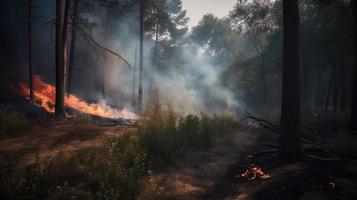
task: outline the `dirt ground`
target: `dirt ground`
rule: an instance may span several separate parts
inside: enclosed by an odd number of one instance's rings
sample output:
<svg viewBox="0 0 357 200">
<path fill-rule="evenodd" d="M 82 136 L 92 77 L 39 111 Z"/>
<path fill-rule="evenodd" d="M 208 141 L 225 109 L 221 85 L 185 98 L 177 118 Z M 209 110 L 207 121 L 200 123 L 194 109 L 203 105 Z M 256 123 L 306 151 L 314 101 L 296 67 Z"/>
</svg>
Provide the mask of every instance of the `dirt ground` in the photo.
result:
<svg viewBox="0 0 357 200">
<path fill-rule="evenodd" d="M 107 126 L 89 125 L 83 133 L 79 133 L 74 129 L 78 128 L 72 122 L 66 121 L 55 121 L 51 122 L 45 121 L 32 121 L 30 124 L 28 129 L 20 131 L 19 133 L 14 136 L 0 138 L 0 155 L 12 156 L 17 159 L 19 164 L 29 164 L 40 158 L 48 157 L 52 157 L 60 153 L 64 153 L 73 154 L 79 151 L 83 151 L 100 147 L 106 139 L 120 137 L 134 129 L 127 126 Z"/>
<path fill-rule="evenodd" d="M 314 199 L 357 199 L 356 169 L 357 164 L 356 160 L 319 161 L 312 159 L 304 159 L 303 162 L 292 164 L 285 164 L 278 159 L 276 153 L 264 145 L 276 141 L 277 137 L 265 130 L 258 128 L 244 127 L 234 134 L 226 138 L 222 138 L 216 141 L 214 147 L 206 151 L 197 151 L 189 153 L 181 158 L 176 162 L 159 172 L 153 177 L 155 182 L 162 186 L 163 196 L 167 199 L 195 200 L 202 199 L 222 200 L 279 199 L 299 199 L 303 200 Z M 100 147 L 107 138 L 117 138 L 129 133 L 136 128 L 125 126 L 106 126 L 90 125 L 83 134 L 73 134 L 74 124 L 66 121 L 58 122 L 45 122 L 37 121 L 31 123 L 31 127 L 12 137 L 5 137 L 0 139 L 0 154 L 16 157 L 21 164 L 29 164 L 42 157 L 52 157 L 63 152 L 73 154 Z M 242 177 L 243 172 L 254 167 L 259 167 L 270 176 L 265 179 L 258 176 L 252 180 L 248 177 Z"/>
</svg>

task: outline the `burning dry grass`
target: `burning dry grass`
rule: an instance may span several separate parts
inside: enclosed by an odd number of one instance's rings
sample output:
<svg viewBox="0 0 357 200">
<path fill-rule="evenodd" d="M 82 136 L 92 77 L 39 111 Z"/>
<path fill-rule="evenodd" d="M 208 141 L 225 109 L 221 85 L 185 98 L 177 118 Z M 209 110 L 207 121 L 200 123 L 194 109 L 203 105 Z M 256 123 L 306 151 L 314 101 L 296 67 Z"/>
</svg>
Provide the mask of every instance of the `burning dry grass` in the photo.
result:
<svg viewBox="0 0 357 200">
<path fill-rule="evenodd" d="M 65 96 L 65 106 L 89 115 L 98 116 L 111 119 L 117 119 L 121 118 L 126 119 L 137 119 L 137 115 L 133 113 L 126 109 L 121 110 L 112 108 L 109 106 L 103 104 L 93 103 L 88 103 L 82 100 L 76 96 L 70 94 Z M 55 87 L 42 81 L 42 78 L 38 75 L 34 75 L 34 95 L 36 104 L 48 112 L 53 113 L 55 112 L 54 104 L 55 106 L 55 94 L 56 90 Z M 30 89 L 24 84 L 20 82 L 21 91 L 24 96 L 28 97 L 30 93 Z"/>
</svg>

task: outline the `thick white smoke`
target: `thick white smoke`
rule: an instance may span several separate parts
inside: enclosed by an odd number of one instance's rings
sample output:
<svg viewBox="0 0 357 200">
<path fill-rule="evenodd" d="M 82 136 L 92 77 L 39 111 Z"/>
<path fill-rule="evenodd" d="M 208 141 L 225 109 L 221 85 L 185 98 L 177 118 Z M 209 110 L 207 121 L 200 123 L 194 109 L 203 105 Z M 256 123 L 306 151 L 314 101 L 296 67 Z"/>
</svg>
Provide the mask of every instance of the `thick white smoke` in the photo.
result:
<svg viewBox="0 0 357 200">
<path fill-rule="evenodd" d="M 206 55 L 201 48 L 190 44 L 185 44 L 180 51 L 181 59 L 185 62 L 179 68 L 168 66 L 169 72 L 162 73 L 158 70 L 153 70 L 152 62 L 154 42 L 151 38 L 146 38 L 144 45 L 144 103 L 148 100 L 148 88 L 150 76 L 153 75 L 153 87 L 159 91 L 161 101 L 168 102 L 180 113 L 198 113 L 202 112 L 211 113 L 220 113 L 228 111 L 236 111 L 242 106 L 233 92 L 223 85 L 221 79 L 221 75 L 224 68 L 221 66 L 214 66 L 212 58 Z M 118 58 L 108 55 L 102 57 L 102 62 L 100 63 L 105 71 L 105 81 L 107 97 L 106 101 L 111 104 L 120 105 L 124 107 L 130 107 L 133 97 L 137 97 L 138 89 L 139 48 L 138 50 L 139 38 L 137 32 L 132 31 L 133 27 L 139 27 L 138 16 L 138 12 L 134 11 L 133 13 L 121 18 L 120 22 L 116 23 L 110 27 L 110 37 L 104 37 L 103 32 L 99 29 L 94 31 L 98 37 L 103 38 L 102 42 L 114 51 L 120 52 L 136 69 L 136 80 L 133 84 L 133 70 Z M 105 23 L 104 21 L 99 23 Z M 105 17 L 100 18 L 105 19 Z"/>
</svg>

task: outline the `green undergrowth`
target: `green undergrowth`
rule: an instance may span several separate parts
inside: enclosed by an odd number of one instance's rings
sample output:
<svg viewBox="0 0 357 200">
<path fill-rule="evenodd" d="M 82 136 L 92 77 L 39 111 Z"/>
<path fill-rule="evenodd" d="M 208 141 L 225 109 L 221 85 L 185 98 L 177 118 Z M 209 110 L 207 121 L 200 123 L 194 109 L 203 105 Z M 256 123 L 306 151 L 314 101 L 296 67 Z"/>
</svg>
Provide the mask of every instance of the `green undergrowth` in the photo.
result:
<svg viewBox="0 0 357 200">
<path fill-rule="evenodd" d="M 160 199 L 162 188 L 154 183 L 153 175 L 161 169 L 168 166 L 183 155 L 189 152 L 211 148 L 216 138 L 223 137 L 233 133 L 239 127 L 233 115 L 229 114 L 208 116 L 204 114 L 196 115 L 179 116 L 170 106 L 163 106 L 157 103 L 150 105 L 139 121 L 137 129 L 120 138 L 107 141 L 102 148 L 94 150 L 82 152 L 75 155 L 68 156 L 64 153 L 52 158 L 40 160 L 31 165 L 22 167 L 17 170 L 9 164 L 9 158 L 5 159 L 4 164 L 1 168 L 1 175 L 5 177 L 1 182 L 0 191 L 3 199 L 118 199 L 122 200 L 131 199 Z M 86 127 L 88 120 L 84 117 L 76 119 L 80 127 Z M 86 131 L 86 129 L 79 128 L 78 131 Z"/>
</svg>

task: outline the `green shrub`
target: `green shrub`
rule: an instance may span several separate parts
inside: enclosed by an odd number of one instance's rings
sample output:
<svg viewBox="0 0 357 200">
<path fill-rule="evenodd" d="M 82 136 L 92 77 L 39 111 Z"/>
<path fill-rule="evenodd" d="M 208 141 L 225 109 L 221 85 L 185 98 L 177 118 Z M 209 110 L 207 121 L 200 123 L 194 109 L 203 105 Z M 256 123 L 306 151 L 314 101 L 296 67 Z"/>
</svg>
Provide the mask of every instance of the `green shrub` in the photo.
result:
<svg viewBox="0 0 357 200">
<path fill-rule="evenodd" d="M 5 191 L 5 196 L 14 199 L 115 199 L 126 200 L 137 199 L 145 193 L 147 196 L 158 197 L 159 191 L 159 187 L 152 182 L 152 172 L 145 152 L 139 146 L 137 137 L 126 136 L 121 139 L 107 142 L 104 148 L 90 152 L 84 155 L 66 156 L 63 153 L 52 159 L 42 159 L 14 173 L 15 175 L 9 180 L 0 184 L 5 186 L 1 191 Z M 9 183 L 14 183 L 15 188 L 10 187 Z"/>
<path fill-rule="evenodd" d="M 189 115 L 179 118 L 170 105 L 164 106 L 154 102 L 148 106 L 148 108 L 139 123 L 137 134 L 140 145 L 147 153 L 150 160 L 155 164 L 154 168 L 169 163 L 189 150 L 207 148 L 211 146 L 216 138 L 224 136 L 235 131 L 238 126 L 233 114 L 214 115 L 211 117 L 205 114 L 197 115 Z"/>
</svg>

